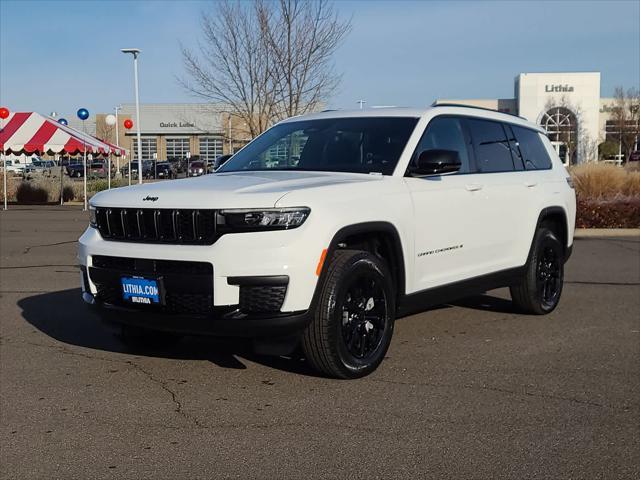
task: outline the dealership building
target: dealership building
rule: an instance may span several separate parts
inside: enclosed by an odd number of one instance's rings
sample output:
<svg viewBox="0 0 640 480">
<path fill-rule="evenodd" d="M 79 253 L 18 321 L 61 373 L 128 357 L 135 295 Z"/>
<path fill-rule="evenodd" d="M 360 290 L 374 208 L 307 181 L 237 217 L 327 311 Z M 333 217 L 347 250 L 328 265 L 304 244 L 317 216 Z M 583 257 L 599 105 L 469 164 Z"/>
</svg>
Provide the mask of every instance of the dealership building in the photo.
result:
<svg viewBox="0 0 640 480">
<path fill-rule="evenodd" d="M 522 73 L 516 76 L 514 84 L 514 97 L 497 99 L 440 99 L 435 103 L 455 103 L 488 108 L 520 116 L 543 127 L 547 132 L 555 148 L 565 163 L 578 163 L 586 161 L 597 160 L 597 146 L 606 140 L 616 141 L 617 135 L 615 124 L 611 117 L 615 100 L 611 98 L 600 98 L 600 72 L 558 72 L 556 73 Z"/>
<path fill-rule="evenodd" d="M 140 104 L 141 150 L 143 160 L 168 160 L 190 158 L 212 161 L 218 156 L 235 151 L 249 140 L 237 117 L 229 114 L 221 107 L 211 104 L 182 104 Z M 128 130 L 123 127 L 126 118 L 136 122 L 135 104 L 123 104 L 118 111 L 117 144 L 129 150 L 129 158 L 137 158 L 137 125 Z M 95 134 L 116 144 L 116 129 L 107 125 L 104 119 L 109 113 L 102 113 L 95 116 Z"/>
</svg>

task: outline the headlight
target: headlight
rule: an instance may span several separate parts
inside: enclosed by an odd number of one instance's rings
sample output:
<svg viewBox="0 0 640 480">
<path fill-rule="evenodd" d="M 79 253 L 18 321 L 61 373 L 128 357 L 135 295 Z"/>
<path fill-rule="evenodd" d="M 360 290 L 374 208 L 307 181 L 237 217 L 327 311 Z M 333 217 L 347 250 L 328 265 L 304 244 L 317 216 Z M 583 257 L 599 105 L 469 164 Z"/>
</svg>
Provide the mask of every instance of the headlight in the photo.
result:
<svg viewBox="0 0 640 480">
<path fill-rule="evenodd" d="M 237 209 L 221 210 L 217 217 L 217 228 L 220 233 L 245 232 L 253 231 L 282 230 L 296 228 L 303 224 L 310 213 L 310 209 L 306 207 L 294 207 L 292 208 L 270 209 L 255 210 L 251 209 Z"/>
<path fill-rule="evenodd" d="M 97 224 L 96 207 L 92 206 L 89 207 L 90 222 L 90 226 L 94 228 L 97 228 Z"/>
</svg>

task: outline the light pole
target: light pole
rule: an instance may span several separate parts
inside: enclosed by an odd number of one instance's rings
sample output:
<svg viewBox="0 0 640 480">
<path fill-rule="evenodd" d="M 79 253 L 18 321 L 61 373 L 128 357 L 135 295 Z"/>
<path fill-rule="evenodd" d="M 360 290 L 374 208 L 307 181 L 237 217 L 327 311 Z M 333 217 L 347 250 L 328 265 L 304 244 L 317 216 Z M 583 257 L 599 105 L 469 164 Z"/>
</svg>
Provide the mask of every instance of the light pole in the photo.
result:
<svg viewBox="0 0 640 480">
<path fill-rule="evenodd" d="M 137 60 L 140 50 L 133 48 L 128 49 L 121 49 L 122 52 L 126 54 L 132 54 L 134 61 L 134 80 L 135 94 L 136 116 L 137 133 L 138 165 L 138 183 L 142 185 L 142 163 L 141 140 L 140 122 L 139 99 L 138 73 Z"/>
<path fill-rule="evenodd" d="M 119 105 L 115 107 L 114 106 L 115 113 L 115 117 L 116 121 L 115 125 L 116 131 L 116 145 L 119 149 L 119 133 L 118 116 L 118 112 L 122 107 L 123 106 Z M 119 156 L 116 156 L 117 167 L 116 172 L 116 178 L 118 178 L 118 176 L 117 176 L 120 171 Z"/>
<path fill-rule="evenodd" d="M 4 206 L 4 210 L 7 210 L 7 170 L 5 150 L 5 146 L 3 146 L 2 152 L 3 174 L 4 172 L 3 178 Z M 0 131 L 3 127 L 4 120 L 8 118 L 10 113 L 9 109 L 4 107 L 0 107 Z"/>
<path fill-rule="evenodd" d="M 80 120 L 82 120 L 83 132 L 83 155 L 84 159 L 83 164 L 83 181 L 84 211 L 87 211 L 87 157 L 86 134 L 86 129 L 85 122 L 88 118 L 89 114 L 88 110 L 84 108 L 80 108 L 77 112 L 77 115 Z"/>
</svg>

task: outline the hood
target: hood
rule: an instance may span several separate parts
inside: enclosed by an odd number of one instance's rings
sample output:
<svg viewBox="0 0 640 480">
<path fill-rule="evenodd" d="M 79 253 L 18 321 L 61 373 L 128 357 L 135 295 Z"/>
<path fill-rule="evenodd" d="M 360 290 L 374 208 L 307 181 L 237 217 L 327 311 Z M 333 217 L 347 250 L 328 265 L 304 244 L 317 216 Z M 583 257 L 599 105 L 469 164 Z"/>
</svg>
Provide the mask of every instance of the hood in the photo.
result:
<svg viewBox="0 0 640 480">
<path fill-rule="evenodd" d="M 310 188 L 343 184 L 380 181 L 382 176 L 359 174 L 328 172 L 262 171 L 258 172 L 237 172 L 206 175 L 200 177 L 150 183 L 117 188 L 95 194 L 90 203 L 95 206 L 154 208 L 262 208 L 273 207 L 279 199 L 291 191 Z"/>
</svg>

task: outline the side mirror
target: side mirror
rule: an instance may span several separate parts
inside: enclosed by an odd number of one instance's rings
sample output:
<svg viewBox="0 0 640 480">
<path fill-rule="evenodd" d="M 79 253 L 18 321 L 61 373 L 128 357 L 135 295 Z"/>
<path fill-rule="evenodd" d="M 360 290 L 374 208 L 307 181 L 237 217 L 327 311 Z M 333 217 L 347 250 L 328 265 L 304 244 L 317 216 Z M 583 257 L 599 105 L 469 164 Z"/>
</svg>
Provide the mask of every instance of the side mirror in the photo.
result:
<svg viewBox="0 0 640 480">
<path fill-rule="evenodd" d="M 418 156 L 414 166 L 411 170 L 411 173 L 421 175 L 430 175 L 448 173 L 459 171 L 462 165 L 457 151 L 439 149 L 423 150 Z"/>
</svg>

